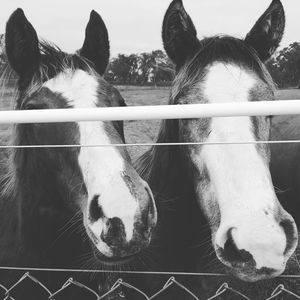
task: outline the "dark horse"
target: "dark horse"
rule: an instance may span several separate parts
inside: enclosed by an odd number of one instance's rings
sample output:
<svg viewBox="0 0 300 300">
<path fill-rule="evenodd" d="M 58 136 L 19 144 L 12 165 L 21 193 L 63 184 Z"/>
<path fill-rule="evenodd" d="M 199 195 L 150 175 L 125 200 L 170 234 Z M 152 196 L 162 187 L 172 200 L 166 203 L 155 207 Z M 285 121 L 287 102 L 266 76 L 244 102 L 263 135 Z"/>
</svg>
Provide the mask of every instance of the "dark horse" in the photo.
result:
<svg viewBox="0 0 300 300">
<path fill-rule="evenodd" d="M 157 142 L 162 143 L 194 142 L 221 143 L 230 143 L 226 145 L 160 146 L 153 147 L 141 157 L 138 163 L 140 174 L 147 181 L 154 192 L 159 216 L 158 233 L 160 240 L 159 245 L 165 249 L 160 254 L 165 270 L 173 271 L 225 271 L 248 283 L 275 278 L 284 272 L 287 263 L 297 247 L 298 237 L 296 225 L 292 216 L 283 209 L 275 193 L 270 172 L 270 147 L 266 144 L 255 145 L 255 141 L 268 141 L 270 137 L 271 117 L 260 117 L 214 118 L 183 120 L 167 120 L 162 122 Z M 278 47 L 283 35 L 285 24 L 285 16 L 283 6 L 279 0 L 274 1 L 256 23 L 244 40 L 227 36 L 217 36 L 199 40 L 191 19 L 185 10 L 181 0 L 174 0 L 167 10 L 163 25 L 163 41 L 166 52 L 175 65 L 177 73 L 171 88 L 169 105 L 179 105 L 205 103 L 218 103 L 274 100 L 275 88 L 270 75 L 264 65 Z M 172 209 L 166 209 L 165 199 L 171 201 Z M 211 252 L 208 256 L 204 249 L 209 247 L 212 242 Z M 258 289 L 259 297 L 263 293 Z M 244 141 L 245 145 L 237 144 Z"/>
<path fill-rule="evenodd" d="M 146 182 L 136 172 L 125 148 L 116 148 L 112 144 L 124 143 L 123 122 L 78 122 L 80 123 L 28 124 L 20 124 L 13 127 L 11 132 L 12 144 L 17 146 L 32 145 L 105 145 L 109 147 L 96 147 L 20 148 L 11 150 L 2 162 L 0 216 L 0 265 L 11 267 L 64 268 L 77 268 L 88 267 L 98 269 L 120 266 L 127 263 L 138 253 L 149 245 L 157 217 L 153 196 Z M 95 11 L 91 12 L 90 19 L 86 29 L 85 41 L 79 54 L 66 54 L 56 47 L 45 42 L 39 42 L 33 26 L 29 23 L 21 9 L 17 9 L 9 19 L 6 29 L 6 51 L 10 66 L 19 75 L 17 96 L 15 110 L 61 109 L 125 106 L 124 101 L 118 91 L 107 83 L 102 77 L 109 60 L 109 47 L 108 32 L 102 19 Z M 11 286 L 17 278 L 1 275 L 0 283 Z M 57 276 L 50 274 L 55 280 L 57 289 L 62 282 Z"/>
</svg>

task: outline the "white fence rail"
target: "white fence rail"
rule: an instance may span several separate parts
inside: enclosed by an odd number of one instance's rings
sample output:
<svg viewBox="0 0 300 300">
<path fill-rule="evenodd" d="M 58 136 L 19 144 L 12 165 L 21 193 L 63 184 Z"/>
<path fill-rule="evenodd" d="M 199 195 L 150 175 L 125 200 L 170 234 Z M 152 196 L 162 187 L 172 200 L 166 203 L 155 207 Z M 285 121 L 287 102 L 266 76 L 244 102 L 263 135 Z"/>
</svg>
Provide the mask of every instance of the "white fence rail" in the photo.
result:
<svg viewBox="0 0 300 300">
<path fill-rule="evenodd" d="M 280 100 L 276 101 L 266 101 L 238 103 L 206 104 L 172 105 L 150 106 L 140 106 L 100 108 L 64 109 L 53 109 L 4 111 L 0 111 L 0 124 L 15 123 L 51 123 L 68 122 L 91 121 L 151 120 L 168 119 L 191 119 L 196 118 L 219 117 L 257 116 L 280 115 L 300 115 L 300 100 Z"/>
</svg>

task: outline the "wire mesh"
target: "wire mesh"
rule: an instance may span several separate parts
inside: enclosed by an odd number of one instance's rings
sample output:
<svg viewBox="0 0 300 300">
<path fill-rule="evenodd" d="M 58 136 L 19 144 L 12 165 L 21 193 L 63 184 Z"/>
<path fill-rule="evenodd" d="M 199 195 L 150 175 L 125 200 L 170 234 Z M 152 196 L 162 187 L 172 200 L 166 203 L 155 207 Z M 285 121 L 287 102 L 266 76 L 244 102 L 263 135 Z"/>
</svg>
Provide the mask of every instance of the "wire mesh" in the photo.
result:
<svg viewBox="0 0 300 300">
<path fill-rule="evenodd" d="M 149 295 L 138 287 L 128 283 L 121 278 L 116 281 L 107 292 L 100 294 L 88 286 L 77 281 L 73 277 L 64 282 L 58 290 L 52 291 L 39 279 L 27 272 L 19 278 L 20 279 L 10 286 L 5 286 L 0 283 L 0 300 L 23 300 L 22 296 L 15 297 L 14 292 L 22 287 L 25 281 L 31 283 L 31 289 L 41 289 L 46 297 L 42 299 L 57 300 L 66 300 L 70 299 L 69 296 L 64 296 L 64 293 L 73 289 L 79 289 L 81 292 L 81 299 L 101 300 L 104 299 L 117 299 L 115 296 L 117 292 L 118 299 L 132 300 L 125 297 L 124 289 L 133 291 L 140 297 L 139 299 L 151 300 L 162 299 L 161 296 L 166 296 L 170 290 L 171 287 L 176 287 L 186 294 L 186 297 L 179 299 L 193 299 L 200 300 L 204 299 L 197 291 L 193 291 L 189 288 L 178 281 L 177 281 L 175 277 L 170 277 L 162 287 L 154 295 Z M 210 298 L 205 298 L 206 300 L 223 299 L 232 299 L 235 297 L 239 297 L 234 299 L 255 300 L 237 289 L 225 282 L 220 285 L 216 291 L 212 291 Z M 298 292 L 287 289 L 283 284 L 279 284 L 273 291 L 270 291 L 269 297 L 262 299 L 264 300 L 281 299 L 300 299 L 300 293 Z"/>
</svg>

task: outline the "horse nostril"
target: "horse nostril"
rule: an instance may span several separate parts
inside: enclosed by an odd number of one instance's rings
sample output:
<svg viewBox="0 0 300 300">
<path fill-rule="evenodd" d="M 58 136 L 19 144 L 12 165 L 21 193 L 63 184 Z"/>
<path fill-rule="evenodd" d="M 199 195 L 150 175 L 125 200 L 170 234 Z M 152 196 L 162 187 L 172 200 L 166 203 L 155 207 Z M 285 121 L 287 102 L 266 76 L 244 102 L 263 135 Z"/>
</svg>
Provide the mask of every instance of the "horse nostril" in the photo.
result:
<svg viewBox="0 0 300 300">
<path fill-rule="evenodd" d="M 144 227 L 144 229 L 148 231 L 148 230 L 154 226 L 154 222 L 155 222 L 154 218 L 154 214 L 152 204 L 150 203 L 145 209 L 143 213 L 142 214 L 142 223 Z"/>
<path fill-rule="evenodd" d="M 284 255 L 288 255 L 295 247 L 295 246 L 298 242 L 298 235 L 296 226 L 294 220 L 290 217 L 280 222 L 280 225 L 283 229 L 286 236 L 286 248 L 284 252 Z"/>
<path fill-rule="evenodd" d="M 102 209 L 99 205 L 99 203 L 98 201 L 100 196 L 99 195 L 95 195 L 90 204 L 89 211 L 89 217 L 90 221 L 94 223 L 95 222 L 100 219 L 100 218 L 104 216 Z"/>
<path fill-rule="evenodd" d="M 253 256 L 248 252 L 245 250 L 238 249 L 238 248 L 235 243 L 232 234 L 232 230 L 234 229 L 230 229 L 227 235 L 227 240 L 225 243 L 223 251 L 223 257 L 224 259 L 232 264 L 241 263 L 245 263 L 249 262 L 253 260 Z"/>
<path fill-rule="evenodd" d="M 120 219 L 115 217 L 116 218 L 108 219 L 106 222 L 106 226 L 105 230 L 101 234 L 101 239 L 109 246 L 116 246 L 121 245 L 126 243 L 126 237 L 125 228 L 123 223 Z"/>
<path fill-rule="evenodd" d="M 153 227 L 156 225 L 157 219 L 157 212 L 155 204 L 155 201 L 151 190 L 147 183 L 145 186 L 145 189 L 149 197 L 149 203 L 146 211 L 144 215 L 146 219 L 144 220 L 143 220 L 145 225 L 149 227 Z"/>
</svg>

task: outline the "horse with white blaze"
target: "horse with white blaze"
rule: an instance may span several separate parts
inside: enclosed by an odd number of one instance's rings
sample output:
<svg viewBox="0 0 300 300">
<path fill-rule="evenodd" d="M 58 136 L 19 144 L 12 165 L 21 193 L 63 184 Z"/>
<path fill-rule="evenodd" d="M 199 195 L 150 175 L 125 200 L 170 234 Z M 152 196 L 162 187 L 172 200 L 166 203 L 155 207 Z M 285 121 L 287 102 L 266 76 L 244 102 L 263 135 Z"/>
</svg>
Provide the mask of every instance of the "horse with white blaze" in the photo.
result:
<svg viewBox="0 0 300 300">
<path fill-rule="evenodd" d="M 270 150 L 268 144 L 255 144 L 256 141 L 268 141 L 270 137 L 271 117 L 252 117 L 210 118 L 183 120 L 166 120 L 162 122 L 157 143 L 211 143 L 207 145 L 193 145 L 154 147 L 143 155 L 138 163 L 141 175 L 148 181 L 155 196 L 161 222 L 168 225 L 159 227 L 161 234 L 167 242 L 162 242 L 166 252 L 165 265 L 172 269 L 181 256 L 181 264 L 177 264 L 177 270 L 195 270 L 195 261 L 212 261 L 199 250 L 209 245 L 204 241 L 210 240 L 218 262 L 227 272 L 244 281 L 251 282 L 275 278 L 284 272 L 287 262 L 294 252 L 298 243 L 297 227 L 291 215 L 284 210 L 276 195 L 270 173 Z M 274 0 L 244 39 L 220 35 L 198 40 L 196 29 L 181 0 L 174 0 L 170 5 L 165 15 L 162 34 L 165 50 L 176 67 L 176 75 L 170 91 L 169 105 L 182 105 L 202 103 L 237 103 L 253 101 L 274 101 L 275 86 L 264 64 L 277 49 L 283 36 L 285 24 L 284 8 L 279 0 Z M 174 213 L 167 212 L 164 208 L 164 199 L 173 199 Z M 241 142 L 252 142 L 246 145 L 236 144 Z M 195 244 L 199 246 L 198 255 L 195 249 Z M 215 266 L 216 260 L 212 259 Z"/>
<path fill-rule="evenodd" d="M 0 185 L 1 191 L 0 266 L 48 268 L 81 268 L 88 265 L 96 270 L 108 268 L 121 268 L 149 245 L 157 219 L 157 212 L 152 193 L 148 185 L 135 170 L 125 147 L 117 148 L 112 144 L 125 144 L 123 122 L 69 122 L 71 123 L 20 124 L 13 126 L 11 133 L 11 143 L 18 146 L 39 145 L 46 146 L 42 148 L 20 148 L 11 150 L 3 163 Z M 17 9 L 8 20 L 6 28 L 6 52 L 10 66 L 18 75 L 17 94 L 15 110 L 62 109 L 126 106 L 124 100 L 118 91 L 105 81 L 102 77 L 109 61 L 109 42 L 107 29 L 102 19 L 95 11 L 91 12 L 90 19 L 86 29 L 85 40 L 79 54 L 67 54 L 52 44 L 39 41 L 35 30 L 26 18 L 22 9 Z M 74 145 L 74 147 L 47 148 L 47 145 Z M 11 284 L 14 280 L 8 276 L 6 280 Z M 109 147 L 93 147 L 102 144 Z M 82 147 L 77 145 L 91 145 L 92 147 Z"/>
</svg>

